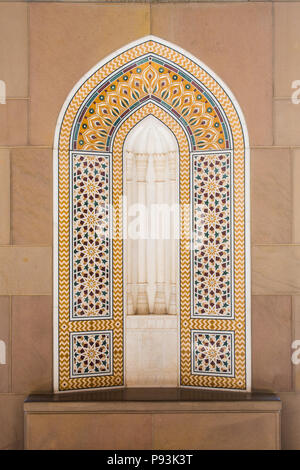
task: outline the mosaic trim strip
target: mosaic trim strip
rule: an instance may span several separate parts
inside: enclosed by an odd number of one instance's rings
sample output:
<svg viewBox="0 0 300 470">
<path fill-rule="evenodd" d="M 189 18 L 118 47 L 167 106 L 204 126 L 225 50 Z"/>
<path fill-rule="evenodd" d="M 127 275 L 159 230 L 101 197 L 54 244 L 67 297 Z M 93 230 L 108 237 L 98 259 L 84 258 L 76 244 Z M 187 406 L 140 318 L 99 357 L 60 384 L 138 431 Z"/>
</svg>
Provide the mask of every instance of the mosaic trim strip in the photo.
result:
<svg viewBox="0 0 300 470">
<path fill-rule="evenodd" d="M 192 374 L 215 376 L 219 377 L 234 376 L 234 331 L 222 331 L 192 330 L 191 334 L 192 336 Z"/>
<path fill-rule="evenodd" d="M 59 373 L 58 390 L 65 390 L 111 386 L 118 386 L 124 384 L 123 369 L 123 317 L 122 302 L 123 294 L 121 286 L 114 284 L 113 299 L 114 320 L 78 321 L 68 322 L 70 309 L 69 274 L 70 265 L 69 252 L 69 177 L 69 150 L 72 145 L 72 127 L 77 113 L 91 92 L 103 81 L 129 63 L 150 53 L 157 55 L 162 61 L 166 60 L 193 76 L 196 82 L 201 83 L 215 98 L 221 112 L 227 116 L 232 137 L 234 152 L 234 216 L 235 230 L 233 235 L 234 247 L 234 294 L 235 316 L 234 320 L 222 318 L 214 319 L 191 318 L 190 287 L 188 290 L 188 298 L 181 298 L 181 385 L 192 387 L 238 389 L 246 389 L 246 341 L 245 282 L 244 185 L 244 137 L 239 116 L 227 93 L 217 81 L 199 65 L 188 57 L 165 44 L 151 38 L 128 49 L 98 68 L 82 85 L 74 95 L 65 110 L 59 132 L 58 150 L 59 156 L 59 236 L 58 247 L 59 283 L 58 287 L 59 313 L 59 351 Z M 69 361 L 69 332 L 82 331 L 103 331 L 108 329 L 114 331 L 114 370 L 111 376 L 96 377 L 70 378 Z M 191 330 L 228 331 L 235 331 L 235 377 L 211 376 L 192 373 Z M 185 273 L 181 268 L 182 284 L 186 283 L 190 285 L 190 266 Z M 119 229 L 120 220 L 116 220 L 113 225 L 113 229 Z M 184 129 L 186 129 L 175 112 L 171 110 L 176 121 L 180 121 Z M 187 143 L 187 151 L 193 148 L 191 143 Z M 116 185 L 114 180 L 113 189 L 117 192 Z M 117 144 L 122 147 L 123 140 Z M 116 274 L 114 270 L 114 283 Z M 111 130 L 112 136 L 115 130 Z M 189 174 L 187 180 L 189 186 Z M 187 189 L 189 198 L 189 187 Z"/>
<path fill-rule="evenodd" d="M 72 219 L 73 235 L 73 242 L 71 248 L 70 259 L 72 259 L 73 275 L 71 279 L 70 291 L 73 295 L 73 308 L 71 308 L 71 320 L 91 319 L 111 318 L 111 257 L 110 228 L 111 224 L 110 209 L 111 198 L 110 191 L 111 180 L 110 169 L 110 155 L 101 155 L 78 153 L 72 153 L 71 158 L 73 181 L 72 201 L 73 215 Z"/>
<path fill-rule="evenodd" d="M 216 318 L 221 317 L 232 318 L 232 299 L 233 285 L 231 261 L 231 226 L 233 231 L 233 221 L 231 215 L 231 153 L 210 153 L 208 154 L 194 154 L 192 176 L 193 184 L 192 188 L 193 194 L 193 210 L 194 218 L 193 222 L 194 240 L 192 269 L 193 271 L 192 318 Z"/>
</svg>

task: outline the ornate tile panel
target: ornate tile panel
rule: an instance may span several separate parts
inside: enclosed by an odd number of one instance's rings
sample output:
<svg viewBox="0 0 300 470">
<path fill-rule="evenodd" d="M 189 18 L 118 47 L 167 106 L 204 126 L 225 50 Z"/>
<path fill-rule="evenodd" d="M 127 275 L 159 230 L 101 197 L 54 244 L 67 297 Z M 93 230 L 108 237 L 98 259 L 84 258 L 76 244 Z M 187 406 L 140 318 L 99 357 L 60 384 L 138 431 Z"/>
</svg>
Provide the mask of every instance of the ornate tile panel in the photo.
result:
<svg viewBox="0 0 300 470">
<path fill-rule="evenodd" d="M 222 317 L 228 318 L 232 317 L 232 300 L 233 280 L 231 276 L 232 269 L 231 264 L 231 227 L 233 228 L 231 217 L 231 153 L 210 153 L 208 154 L 193 154 L 193 184 L 192 188 L 193 194 L 194 234 L 193 267 L 193 294 L 192 302 L 194 307 L 192 313 L 193 317 L 209 318 Z"/>
<path fill-rule="evenodd" d="M 110 294 L 111 284 L 110 280 L 111 274 L 110 217 L 110 188 L 111 184 L 110 177 L 110 155 L 103 155 L 79 153 L 71 153 L 73 177 L 72 183 L 73 187 L 72 199 L 73 215 L 73 242 L 70 257 L 73 261 L 73 275 L 71 279 L 70 291 L 73 295 L 72 319 L 107 318 L 111 317 L 111 298 Z"/>
<path fill-rule="evenodd" d="M 247 141 L 246 127 L 238 105 L 225 85 L 198 61 L 184 52 L 163 41 L 150 37 L 129 46 L 103 62 L 83 78 L 63 108 L 57 129 L 54 154 L 58 168 L 55 190 L 57 195 L 58 225 L 55 235 L 55 287 L 54 331 L 57 358 L 55 362 L 55 390 L 70 390 L 124 385 L 124 362 L 123 339 L 124 334 L 122 209 L 123 179 L 122 147 L 127 134 L 135 124 L 149 114 L 153 114 L 164 122 L 175 133 L 180 149 L 180 202 L 182 207 L 192 202 L 206 202 L 202 216 L 207 229 L 198 252 L 191 250 L 189 234 L 200 224 L 195 213 L 183 211 L 181 215 L 180 270 L 180 385 L 194 387 L 244 390 L 250 386 L 248 374 L 250 354 L 246 331 L 250 326 L 247 310 L 246 296 L 245 189 L 245 157 Z M 83 365 L 78 359 L 78 369 L 74 368 L 72 335 L 92 335 L 112 331 L 110 365 L 100 362 L 104 376 L 90 365 L 82 376 L 86 360 L 83 347 Z M 199 351 L 194 350 L 192 331 L 208 335 L 221 355 L 220 335 L 231 337 L 230 355 L 234 360 L 229 367 L 222 363 L 223 371 L 219 372 L 213 362 L 209 362 L 209 370 L 203 370 Z M 106 196 L 106 171 L 110 171 L 111 197 L 115 211 L 112 220 L 105 219 L 100 223 L 103 230 L 109 225 L 113 235 L 108 246 L 96 236 L 96 213 L 92 207 L 96 198 L 88 192 L 97 187 L 96 195 Z M 100 156 L 111 156 L 111 168 L 103 170 L 103 175 L 94 175 Z M 79 166 L 70 179 L 70 156 L 75 153 Z M 74 261 L 82 268 L 74 273 L 74 282 L 69 283 Z M 84 157 L 87 153 L 96 155 L 92 165 L 87 164 Z M 225 183 L 229 171 L 228 158 L 231 153 L 230 188 Z M 83 200 L 93 216 L 88 219 L 84 207 L 79 207 Z M 213 168 L 208 162 L 207 153 L 215 154 Z M 205 347 L 205 340 L 198 335 L 199 348 Z M 80 186 L 84 178 L 91 178 L 88 186 Z M 106 375 L 105 367 L 112 367 L 113 363 L 111 375 Z M 108 279 L 111 297 L 104 288 Z M 97 346 L 92 355 L 102 347 L 94 338 Z M 87 240 L 77 239 L 77 232 Z M 207 192 L 204 186 L 213 181 Z M 86 174 L 80 174 L 85 164 Z M 228 200 L 229 190 L 231 203 L 229 209 Z M 198 158 L 191 158 L 196 150 Z M 199 178 L 193 182 L 191 174 Z M 73 219 L 73 205 L 77 220 Z M 98 276 L 99 266 L 104 271 Z M 89 227 L 87 236 L 83 227 Z M 215 187 L 213 199 L 210 191 Z M 110 270 L 106 266 L 111 258 Z"/>
<path fill-rule="evenodd" d="M 105 82 L 100 84 L 87 98 L 74 129 L 73 144 L 73 149 L 94 150 L 104 150 L 109 151 L 112 139 L 112 134 L 121 122 L 127 117 L 128 113 L 135 110 L 151 98 L 155 102 L 176 116 L 185 128 L 190 137 L 192 150 L 211 149 L 225 149 L 231 147 L 230 133 L 225 119 L 214 96 L 187 71 L 182 69 L 178 64 L 175 68 L 173 63 L 166 58 L 162 61 L 158 55 L 152 52 L 142 59 L 131 62 L 130 66 L 126 66 L 122 68 Z"/>
<path fill-rule="evenodd" d="M 112 353 L 112 344 L 113 340 L 111 331 L 98 331 L 94 332 L 89 332 L 71 333 L 70 340 L 71 352 L 70 350 L 72 377 L 84 377 L 104 375 L 110 375 L 112 372 L 112 364 L 113 360 Z"/>
<path fill-rule="evenodd" d="M 192 364 L 192 373 L 213 376 L 232 376 L 234 372 L 234 332 L 224 331 L 194 330 L 192 332 L 192 349 L 193 353 Z"/>
</svg>

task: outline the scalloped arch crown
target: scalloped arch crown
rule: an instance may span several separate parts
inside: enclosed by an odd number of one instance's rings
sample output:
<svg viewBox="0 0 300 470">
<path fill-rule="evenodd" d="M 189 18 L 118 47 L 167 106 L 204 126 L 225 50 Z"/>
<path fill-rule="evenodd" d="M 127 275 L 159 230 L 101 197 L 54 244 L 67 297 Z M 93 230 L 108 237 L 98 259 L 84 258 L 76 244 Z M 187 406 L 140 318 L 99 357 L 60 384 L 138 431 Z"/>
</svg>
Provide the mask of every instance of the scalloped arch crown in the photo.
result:
<svg viewBox="0 0 300 470">
<path fill-rule="evenodd" d="M 177 140 L 179 149 L 180 253 L 180 340 L 178 386 L 233 390 L 249 390 L 251 385 L 250 368 L 250 288 L 248 135 L 242 112 L 231 92 L 220 79 L 197 59 L 176 46 L 150 35 L 130 44 L 103 60 L 82 78 L 69 95 L 61 111 L 56 128 L 54 150 L 54 387 L 57 391 L 126 386 L 124 367 L 124 320 L 126 308 L 123 289 L 123 145 L 128 133 L 142 118 L 152 114 L 170 128 Z"/>
</svg>

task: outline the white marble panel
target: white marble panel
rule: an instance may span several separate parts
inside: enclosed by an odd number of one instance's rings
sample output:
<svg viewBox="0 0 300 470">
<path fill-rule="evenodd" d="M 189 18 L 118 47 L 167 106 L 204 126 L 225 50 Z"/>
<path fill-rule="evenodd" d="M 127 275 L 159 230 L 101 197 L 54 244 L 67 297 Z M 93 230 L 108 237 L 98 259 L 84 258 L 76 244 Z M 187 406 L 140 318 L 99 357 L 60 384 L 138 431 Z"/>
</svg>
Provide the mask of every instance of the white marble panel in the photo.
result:
<svg viewBox="0 0 300 470">
<path fill-rule="evenodd" d="M 178 385 L 178 343 L 177 316 L 165 315 L 132 315 L 126 317 L 126 331 L 125 335 L 126 355 L 126 385 L 129 387 L 172 387 Z"/>
</svg>

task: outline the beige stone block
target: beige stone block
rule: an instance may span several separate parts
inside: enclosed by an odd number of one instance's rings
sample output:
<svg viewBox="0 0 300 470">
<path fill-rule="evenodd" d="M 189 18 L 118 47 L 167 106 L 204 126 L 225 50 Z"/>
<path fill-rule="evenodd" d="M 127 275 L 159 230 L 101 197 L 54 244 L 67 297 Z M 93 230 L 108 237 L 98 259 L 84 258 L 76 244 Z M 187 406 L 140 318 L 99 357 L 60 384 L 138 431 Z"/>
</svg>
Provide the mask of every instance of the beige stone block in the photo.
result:
<svg viewBox="0 0 300 470">
<path fill-rule="evenodd" d="M 24 393 L 52 391 L 52 300 L 51 296 L 14 296 L 12 299 L 12 391 L 15 393 Z"/>
<path fill-rule="evenodd" d="M 155 388 L 157 389 L 136 389 L 101 391 L 87 394 L 75 392 L 64 395 L 30 396 L 24 405 L 26 437 L 25 449 L 95 449 L 206 449 L 269 449 L 280 448 L 280 418 L 281 402 L 277 397 L 264 394 L 249 394 L 244 400 L 244 394 L 215 392 L 211 394 L 204 391 Z"/>
<path fill-rule="evenodd" d="M 19 99 L 15 100 L 9 99 L 5 104 L 0 104 L 0 146 L 11 146 L 26 145 L 27 141 L 27 132 L 28 116 L 27 110 L 28 104 L 28 100 L 23 99 Z"/>
<path fill-rule="evenodd" d="M 9 391 L 10 387 L 10 367 L 11 365 L 10 356 L 10 298 L 7 296 L 0 296 L 0 393 L 4 393 Z"/>
<path fill-rule="evenodd" d="M 24 416 L 23 407 L 25 396 L 4 394 L 0 396 L 0 423 L 1 427 L 0 438 L 0 450 L 19 450 L 23 449 L 24 421 L 23 414 Z"/>
<path fill-rule="evenodd" d="M 150 319 L 145 316 L 133 315 L 126 318 L 126 332 L 125 336 L 126 352 L 126 385 L 130 387 L 176 387 L 178 384 L 178 331 L 176 327 L 177 317 L 171 318 L 160 316 L 156 320 L 156 315 L 149 315 Z M 174 328 L 169 328 L 171 322 Z"/>
<path fill-rule="evenodd" d="M 294 390 L 300 391 L 300 296 L 295 296 L 292 298 L 293 320 L 293 341 L 295 341 L 292 352 L 293 354 L 292 363 L 293 361 L 293 370 L 294 386 Z"/>
<path fill-rule="evenodd" d="M 150 33 L 150 26 L 149 5 L 143 4 L 75 4 L 31 3 L 30 8 L 30 33 L 31 55 L 30 78 L 31 95 L 30 110 L 30 144 L 52 145 L 56 121 L 65 99 L 78 80 L 103 58 L 110 53 L 132 41 Z M 83 24 L 88 26 L 83 29 Z"/>
<path fill-rule="evenodd" d="M 46 449 L 50 450 L 73 449 L 79 450 L 83 449 L 96 450 L 136 450 L 151 449 L 152 433 L 152 415 L 140 413 L 136 414 L 99 414 L 95 413 L 89 414 L 53 414 L 46 415 L 34 414 L 26 417 L 27 426 L 26 427 L 26 449 Z"/>
<path fill-rule="evenodd" d="M 253 296 L 251 308 L 252 318 L 252 386 L 254 390 L 281 391 L 291 391 L 292 371 L 291 352 L 292 334 L 292 314 L 291 297 L 287 296 Z"/>
<path fill-rule="evenodd" d="M 295 91 L 291 88 L 293 80 L 300 80 L 300 63 L 298 59 L 300 51 L 300 32 L 299 28 L 300 16 L 300 3 L 274 3 L 274 90 L 275 96 L 286 97 L 290 98 L 292 92 Z"/>
<path fill-rule="evenodd" d="M 6 85 L 6 93 L 7 97 L 28 97 L 28 26 L 27 5 L 14 2 L 0 3 L 0 80 L 4 81 Z"/>
<path fill-rule="evenodd" d="M 51 253 L 52 251 L 50 247 L 12 247 L 0 247 L 0 295 L 33 295 L 44 295 L 52 293 L 52 274 Z"/>
<path fill-rule="evenodd" d="M 12 172 L 12 242 L 14 245 L 21 244 L 46 244 L 50 245 L 52 241 L 52 149 L 47 149 L 21 148 L 11 150 Z"/>
<path fill-rule="evenodd" d="M 290 99 L 274 99 L 274 141 L 275 145 L 290 146 L 295 146 L 300 145 L 300 128 L 299 124 L 300 120 L 300 104 L 293 104 Z"/>
<path fill-rule="evenodd" d="M 244 112 L 249 132 L 251 145 L 268 145 L 272 143 L 272 5 L 267 3 L 212 3 L 196 3 L 169 5 L 165 4 L 156 4 L 151 6 L 152 20 L 151 33 L 176 44 L 193 54 L 213 70 L 229 87 L 234 94 Z"/>
<path fill-rule="evenodd" d="M 106 4 L 115 3 L 154 3 L 158 0 L 47 0 L 45 1 L 55 3 L 59 2 L 64 3 L 108 3 Z M 160 0 L 161 3 L 178 3 L 176 2 L 184 3 L 188 3 L 196 1 L 194 0 Z M 34 2 L 40 2 L 45 0 L 17 0 L 23 2 L 29 1 L 33 3 Z M 215 2 L 228 2 L 228 0 L 209 0 Z M 250 0 L 230 0 L 233 2 L 239 2 L 248 1 Z M 197 2 L 207 2 L 207 0 L 197 0 Z M 278 0 L 281 1 L 299 1 L 297 0 Z M 8 0 L 0 0 L 0 3 L 6 1 Z M 267 1 L 265 0 L 254 0 L 257 1 Z"/>
<path fill-rule="evenodd" d="M 252 215 L 251 226 L 252 243 L 256 244 L 265 243 L 291 243 L 292 239 L 292 163 L 289 151 L 288 149 L 274 149 L 253 149 L 251 152 L 251 211 Z"/>
<path fill-rule="evenodd" d="M 300 243 L 300 150 L 295 148 L 292 152 L 292 171 L 293 179 L 292 183 L 293 193 L 293 228 L 292 239 L 293 243 Z"/>
<path fill-rule="evenodd" d="M 6 245 L 10 244 L 10 159 L 9 150 L 5 149 L 0 149 L 0 245 Z"/>
<path fill-rule="evenodd" d="M 167 414 L 154 415 L 153 430 L 153 449 L 169 450 L 186 449 L 225 450 L 270 449 L 276 449 L 278 445 L 278 416 L 274 413 L 265 414 L 257 413 L 221 413 Z"/>
<path fill-rule="evenodd" d="M 300 245 L 275 245 L 271 246 L 263 245 L 252 247 L 252 294 L 259 295 L 296 295 L 300 293 Z"/>
<path fill-rule="evenodd" d="M 300 450 L 300 393 L 295 393 L 292 392 L 288 393 L 281 393 L 280 397 L 282 401 L 282 424 L 281 428 L 282 434 L 282 449 L 287 450 Z"/>
</svg>

